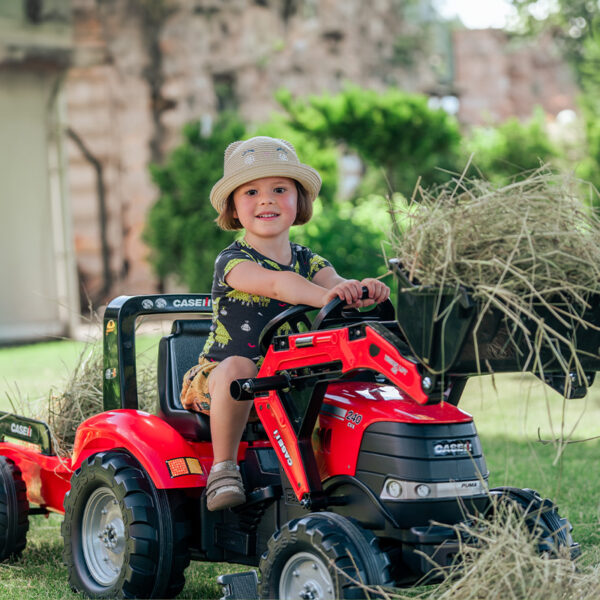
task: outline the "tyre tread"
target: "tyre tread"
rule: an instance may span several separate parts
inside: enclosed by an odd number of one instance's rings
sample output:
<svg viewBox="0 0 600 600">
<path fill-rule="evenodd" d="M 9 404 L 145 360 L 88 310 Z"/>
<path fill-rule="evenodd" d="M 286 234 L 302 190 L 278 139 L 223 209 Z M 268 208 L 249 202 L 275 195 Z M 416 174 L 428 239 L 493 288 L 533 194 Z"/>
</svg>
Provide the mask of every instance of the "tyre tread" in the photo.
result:
<svg viewBox="0 0 600 600">
<path fill-rule="evenodd" d="M 336 568 L 349 576 L 342 578 L 336 576 L 340 598 L 352 598 L 363 597 L 364 591 L 350 579 L 360 579 L 370 586 L 385 586 L 392 585 L 389 558 L 380 548 L 376 537 L 352 521 L 334 513 L 320 512 L 290 521 L 272 535 L 267 544 L 267 550 L 260 559 L 261 581 L 259 585 L 259 598 L 277 598 L 279 591 L 279 576 L 284 564 L 294 553 L 303 549 L 315 550 L 327 561 L 332 561 Z M 370 593 L 374 598 L 376 594 Z"/>
<path fill-rule="evenodd" d="M 0 456 L 0 561 L 19 558 L 26 546 L 29 523 L 29 503 L 27 497 L 26 485 L 22 477 L 22 473 L 18 465 L 8 457 Z"/>
<path fill-rule="evenodd" d="M 189 529 L 172 520 L 171 507 L 166 490 L 156 490 L 151 480 L 133 456 L 123 451 L 110 451 L 97 454 L 87 459 L 73 475 L 71 489 L 65 497 L 65 518 L 63 522 L 62 532 L 65 543 L 63 558 L 69 569 L 71 587 L 93 597 L 112 596 L 158 598 L 171 598 L 183 588 L 185 581 L 184 571 L 189 563 L 189 552 L 184 533 Z M 92 490 L 96 481 L 101 485 L 113 485 L 112 489 L 122 507 L 124 521 L 129 533 L 126 555 L 128 559 L 117 582 L 109 588 L 99 589 L 88 573 L 78 566 L 80 559 L 74 554 L 81 551 L 77 537 L 71 522 L 80 518 L 87 495 Z"/>
</svg>

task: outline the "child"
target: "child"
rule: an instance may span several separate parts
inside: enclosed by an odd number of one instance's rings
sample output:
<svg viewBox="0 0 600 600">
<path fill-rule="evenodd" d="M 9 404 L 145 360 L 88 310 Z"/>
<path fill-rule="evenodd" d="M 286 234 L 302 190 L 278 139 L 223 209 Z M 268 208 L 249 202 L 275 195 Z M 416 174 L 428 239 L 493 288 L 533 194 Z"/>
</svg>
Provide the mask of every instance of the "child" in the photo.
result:
<svg viewBox="0 0 600 600">
<path fill-rule="evenodd" d="M 253 403 L 235 401 L 228 392 L 233 379 L 255 377 L 258 371 L 257 365 L 262 359 L 258 347 L 258 339 L 264 325 L 292 304 L 305 304 L 320 308 L 337 296 L 351 306 L 364 306 L 387 300 L 390 288 L 376 279 L 347 280 L 338 275 L 328 261 L 297 244 L 290 243 L 289 232 L 292 225 L 305 223 L 312 217 L 312 204 L 320 189 L 322 179 L 312 167 L 300 163 L 293 147 L 288 141 L 267 137 L 257 137 L 244 141 L 233 142 L 225 151 L 224 175 L 212 188 L 210 201 L 219 214 L 215 222 L 224 230 L 245 229 L 244 238 L 230 245 L 216 257 L 212 290 L 213 324 L 198 364 L 185 374 L 181 393 L 182 405 L 187 409 L 209 413 L 214 460 L 207 482 L 207 507 L 214 511 L 245 503 L 245 494 L 236 459 L 238 446 Z M 369 299 L 361 300 L 363 285 L 369 289 Z"/>
</svg>

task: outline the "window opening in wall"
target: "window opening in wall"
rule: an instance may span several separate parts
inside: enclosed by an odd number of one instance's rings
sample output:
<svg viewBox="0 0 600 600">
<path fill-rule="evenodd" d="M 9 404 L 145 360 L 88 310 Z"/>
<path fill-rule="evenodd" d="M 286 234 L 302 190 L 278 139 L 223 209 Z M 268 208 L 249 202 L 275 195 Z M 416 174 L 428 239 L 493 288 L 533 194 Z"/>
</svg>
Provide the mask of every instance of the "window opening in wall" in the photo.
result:
<svg viewBox="0 0 600 600">
<path fill-rule="evenodd" d="M 236 86 L 236 79 L 234 73 L 222 73 L 213 75 L 213 81 L 214 89 L 217 101 L 217 108 L 219 112 L 237 110 L 238 106 L 238 101 L 235 90 Z"/>
</svg>

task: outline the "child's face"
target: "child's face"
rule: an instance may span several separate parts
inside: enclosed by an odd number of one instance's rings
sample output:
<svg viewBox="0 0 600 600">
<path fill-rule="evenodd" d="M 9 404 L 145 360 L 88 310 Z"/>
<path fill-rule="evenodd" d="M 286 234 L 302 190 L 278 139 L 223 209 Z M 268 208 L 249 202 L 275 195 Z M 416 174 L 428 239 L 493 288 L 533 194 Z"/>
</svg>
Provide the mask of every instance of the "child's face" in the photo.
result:
<svg viewBox="0 0 600 600">
<path fill-rule="evenodd" d="M 239 220 L 246 231 L 262 237 L 273 237 L 288 232 L 297 215 L 297 188 L 294 180 L 283 177 L 265 177 L 241 185 L 233 192 L 234 208 L 234 216 Z"/>
</svg>

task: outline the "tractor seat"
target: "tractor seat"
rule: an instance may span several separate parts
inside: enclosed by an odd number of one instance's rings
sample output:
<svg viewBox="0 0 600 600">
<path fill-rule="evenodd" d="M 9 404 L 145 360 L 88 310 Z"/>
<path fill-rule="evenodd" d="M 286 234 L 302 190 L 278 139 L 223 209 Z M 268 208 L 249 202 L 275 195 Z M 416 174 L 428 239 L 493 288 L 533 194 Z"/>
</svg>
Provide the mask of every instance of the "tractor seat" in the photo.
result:
<svg viewBox="0 0 600 600">
<path fill-rule="evenodd" d="M 210 441 L 210 424 L 208 415 L 189 411 L 183 408 L 180 399 L 180 394 L 183 377 L 187 370 L 196 364 L 210 331 L 211 319 L 181 320 L 173 321 L 171 334 L 162 338 L 159 343 L 158 362 L 158 384 L 159 406 L 158 415 L 180 433 L 184 438 L 197 441 Z"/>
</svg>

